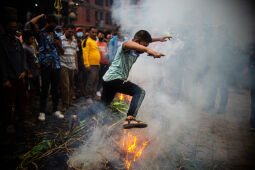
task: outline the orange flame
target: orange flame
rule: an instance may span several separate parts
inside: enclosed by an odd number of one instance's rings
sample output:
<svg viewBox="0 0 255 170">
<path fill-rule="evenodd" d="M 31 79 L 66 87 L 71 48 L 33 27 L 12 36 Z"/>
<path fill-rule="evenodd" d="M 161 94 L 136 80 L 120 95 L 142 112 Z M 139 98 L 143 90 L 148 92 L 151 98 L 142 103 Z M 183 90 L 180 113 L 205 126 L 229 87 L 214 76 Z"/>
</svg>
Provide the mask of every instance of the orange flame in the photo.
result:
<svg viewBox="0 0 255 170">
<path fill-rule="evenodd" d="M 117 95 L 119 99 L 119 100 L 124 101 L 130 102 L 132 98 L 132 96 L 126 95 L 125 95 L 122 93 L 118 93 L 118 95 Z"/>
<path fill-rule="evenodd" d="M 126 155 L 125 154 L 125 159 L 126 169 L 129 170 L 134 164 L 134 163 L 137 159 L 137 158 L 141 157 L 142 153 L 142 152 L 145 148 L 150 140 L 146 141 L 141 144 L 141 143 L 138 139 L 138 137 L 133 135 L 129 132 L 128 133 L 128 134 L 124 136 L 122 144 Z M 138 144 L 140 143 L 141 145 Z"/>
</svg>

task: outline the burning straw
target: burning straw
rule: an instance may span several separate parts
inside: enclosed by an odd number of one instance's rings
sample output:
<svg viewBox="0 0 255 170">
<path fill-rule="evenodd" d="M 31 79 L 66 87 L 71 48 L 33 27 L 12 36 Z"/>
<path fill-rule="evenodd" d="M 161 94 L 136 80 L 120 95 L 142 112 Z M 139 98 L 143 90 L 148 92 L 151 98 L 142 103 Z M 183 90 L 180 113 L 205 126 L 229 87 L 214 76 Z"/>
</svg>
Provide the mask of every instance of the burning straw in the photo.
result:
<svg viewBox="0 0 255 170">
<path fill-rule="evenodd" d="M 99 119 L 103 119 L 96 117 L 101 114 L 99 112 L 98 114 L 86 119 L 79 121 L 81 122 L 76 122 L 75 126 L 71 125 L 72 126 L 69 131 L 65 131 L 59 128 L 57 133 L 53 134 L 55 137 L 52 139 L 45 139 L 48 135 L 52 135 L 52 132 L 44 133 L 41 135 L 44 139 L 36 145 L 29 151 L 22 156 L 22 160 L 17 169 L 25 169 L 29 168 L 38 169 L 38 164 L 42 162 L 45 158 L 56 155 L 56 153 L 64 153 L 68 157 L 76 150 L 78 146 L 87 142 L 87 140 L 93 131 L 94 131 L 95 127 L 102 126 L 102 125 Z M 120 100 L 115 100 L 111 105 L 111 116 L 105 117 L 103 121 L 108 122 L 112 122 L 112 125 L 109 126 L 107 130 L 108 132 L 108 136 L 111 137 L 110 132 L 113 128 L 122 123 L 124 115 L 127 111 L 128 105 L 127 103 Z M 108 165 L 106 159 L 101 160 L 105 166 Z M 103 152 L 102 154 L 99 150 L 98 153 L 102 158 Z M 71 124 L 73 123 L 71 120 Z"/>
</svg>

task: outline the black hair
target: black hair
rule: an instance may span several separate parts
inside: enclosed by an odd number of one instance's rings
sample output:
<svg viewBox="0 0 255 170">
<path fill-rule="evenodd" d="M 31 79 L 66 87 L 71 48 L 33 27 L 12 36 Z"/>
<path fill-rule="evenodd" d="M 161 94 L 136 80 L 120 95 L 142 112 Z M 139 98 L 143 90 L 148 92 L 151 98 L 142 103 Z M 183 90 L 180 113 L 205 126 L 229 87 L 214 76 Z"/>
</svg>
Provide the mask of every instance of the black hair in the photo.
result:
<svg viewBox="0 0 255 170">
<path fill-rule="evenodd" d="M 109 30 L 108 29 L 105 33 L 106 37 L 107 35 L 113 33 Z"/>
<path fill-rule="evenodd" d="M 35 35 L 33 33 L 33 32 L 29 30 L 24 30 L 22 33 L 22 37 L 23 41 L 28 41 L 29 39 L 30 38 Z"/>
<path fill-rule="evenodd" d="M 101 33 L 104 35 L 106 34 L 101 30 L 98 30 L 98 34 Z"/>
<path fill-rule="evenodd" d="M 134 35 L 134 39 L 137 39 L 139 41 L 152 42 L 152 38 L 148 31 L 144 30 L 141 30 L 135 33 L 137 34 Z"/>
<path fill-rule="evenodd" d="M 75 26 L 73 24 L 69 24 L 65 26 L 65 29 L 70 29 L 68 28 L 72 29 L 75 29 Z"/>
<path fill-rule="evenodd" d="M 55 15 L 51 14 L 49 14 L 48 16 L 47 14 L 46 21 L 48 23 L 56 23 L 57 25 L 58 22 L 57 17 Z"/>
<path fill-rule="evenodd" d="M 113 35 L 115 35 L 115 37 L 120 30 L 120 26 L 118 26 L 114 31 Z"/>
<path fill-rule="evenodd" d="M 98 29 L 94 26 L 90 26 L 92 27 L 89 27 L 88 31 L 90 32 L 92 29 Z"/>
</svg>

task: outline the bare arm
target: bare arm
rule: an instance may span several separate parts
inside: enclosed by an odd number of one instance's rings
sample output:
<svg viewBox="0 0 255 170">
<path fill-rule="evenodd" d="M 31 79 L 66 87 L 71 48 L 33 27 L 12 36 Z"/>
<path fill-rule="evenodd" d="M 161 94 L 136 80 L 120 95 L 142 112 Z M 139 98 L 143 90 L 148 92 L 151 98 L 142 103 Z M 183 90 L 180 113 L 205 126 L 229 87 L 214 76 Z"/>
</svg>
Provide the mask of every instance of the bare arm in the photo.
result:
<svg viewBox="0 0 255 170">
<path fill-rule="evenodd" d="M 39 15 L 31 19 L 30 21 L 32 24 L 36 24 L 40 18 L 46 17 L 45 16 L 45 14 L 40 14 L 42 15 Z"/>
<path fill-rule="evenodd" d="M 173 37 L 169 36 L 163 36 L 165 37 L 152 38 L 152 42 L 158 41 L 163 42 L 167 41 L 168 38 L 169 40 Z"/>
<path fill-rule="evenodd" d="M 65 51 L 62 46 L 60 42 L 60 40 L 54 38 L 52 41 L 55 46 L 58 47 L 60 54 L 63 55 Z"/>
<path fill-rule="evenodd" d="M 149 48 L 139 44 L 133 41 L 128 41 L 124 42 L 122 46 L 123 46 L 124 49 L 135 50 L 141 52 L 145 52 L 149 54 L 149 55 L 153 55 L 155 59 L 156 58 L 160 58 L 161 56 L 165 56 L 164 54 L 157 52 L 154 51 Z"/>
<path fill-rule="evenodd" d="M 35 17 L 30 20 L 30 24 L 33 31 L 36 32 L 38 31 L 38 27 L 36 23 L 37 23 L 39 19 L 44 18 L 45 18 L 45 14 L 40 14 L 42 15 L 39 15 Z"/>
</svg>

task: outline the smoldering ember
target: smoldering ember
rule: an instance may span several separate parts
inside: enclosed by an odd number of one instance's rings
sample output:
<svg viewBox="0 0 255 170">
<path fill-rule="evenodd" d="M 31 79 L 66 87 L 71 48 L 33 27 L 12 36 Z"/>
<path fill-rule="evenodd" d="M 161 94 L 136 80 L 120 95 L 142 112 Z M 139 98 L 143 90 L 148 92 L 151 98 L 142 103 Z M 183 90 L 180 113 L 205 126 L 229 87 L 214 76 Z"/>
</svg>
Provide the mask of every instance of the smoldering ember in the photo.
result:
<svg viewBox="0 0 255 170">
<path fill-rule="evenodd" d="M 205 170 L 209 169 L 222 170 L 255 170 L 255 10 L 255 4 L 250 0 L 96 0 L 30 0 L 24 1 L 4 0 L 0 8 L 0 54 L 1 58 L 0 75 L 1 84 L 0 103 L 1 114 L 0 128 L 1 138 L 0 146 L 2 169 L 21 170 L 171 170 Z"/>
</svg>

